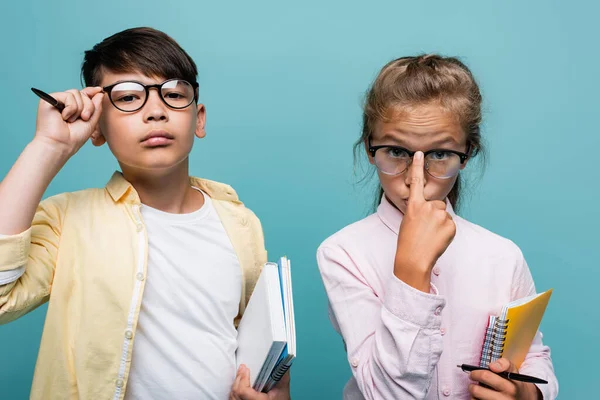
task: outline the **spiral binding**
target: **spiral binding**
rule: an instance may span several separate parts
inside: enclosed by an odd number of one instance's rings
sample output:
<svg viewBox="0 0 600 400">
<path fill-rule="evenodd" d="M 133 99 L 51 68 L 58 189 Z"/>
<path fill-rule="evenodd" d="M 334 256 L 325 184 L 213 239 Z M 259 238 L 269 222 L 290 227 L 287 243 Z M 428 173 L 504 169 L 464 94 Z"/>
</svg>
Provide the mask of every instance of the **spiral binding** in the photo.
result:
<svg viewBox="0 0 600 400">
<path fill-rule="evenodd" d="M 270 378 L 276 382 L 280 381 L 285 374 L 289 369 L 291 365 L 287 365 L 285 364 L 275 369 L 273 372 Z"/>
<path fill-rule="evenodd" d="M 489 325 L 486 334 L 484 344 L 483 343 L 480 362 L 480 366 L 487 368 L 490 363 L 502 357 L 509 321 L 505 318 L 505 314 L 503 313 L 502 317 L 491 317 Z"/>
</svg>

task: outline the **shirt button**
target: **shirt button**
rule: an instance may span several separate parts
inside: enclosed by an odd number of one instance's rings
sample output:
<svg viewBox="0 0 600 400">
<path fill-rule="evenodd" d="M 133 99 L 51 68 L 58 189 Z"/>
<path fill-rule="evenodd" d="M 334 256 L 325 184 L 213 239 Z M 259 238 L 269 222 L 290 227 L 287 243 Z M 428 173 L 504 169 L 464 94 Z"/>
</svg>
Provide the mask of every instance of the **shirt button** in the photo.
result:
<svg viewBox="0 0 600 400">
<path fill-rule="evenodd" d="M 352 368 L 353 366 L 354 368 L 358 367 L 358 360 L 357 358 L 353 358 L 351 361 Z"/>
<path fill-rule="evenodd" d="M 433 269 L 433 273 L 437 276 L 439 276 L 440 272 L 440 269 L 438 267 L 434 267 Z"/>
<path fill-rule="evenodd" d="M 447 387 L 443 389 L 443 395 L 447 397 L 450 396 L 451 392 L 449 388 L 448 389 Z"/>
<path fill-rule="evenodd" d="M 125 332 L 125 336 L 127 339 L 131 339 L 133 335 L 132 331 L 130 330 L 126 330 Z"/>
<path fill-rule="evenodd" d="M 118 388 L 122 388 L 124 384 L 124 381 L 121 379 L 117 379 L 116 381 L 116 385 Z"/>
<path fill-rule="evenodd" d="M 441 335 L 445 335 L 446 331 L 446 329 L 444 328 L 442 328 L 440 329 Z"/>
<path fill-rule="evenodd" d="M 141 232 L 143 229 L 143 225 L 141 224 L 137 224 L 136 228 L 137 230 L 137 232 Z"/>
<path fill-rule="evenodd" d="M 141 273 L 137 273 L 136 275 L 136 279 L 139 281 L 143 281 L 144 279 L 144 274 L 140 272 Z"/>
<path fill-rule="evenodd" d="M 441 313 L 442 309 L 441 307 L 437 307 L 435 310 L 434 314 L 437 316 L 439 316 Z"/>
</svg>

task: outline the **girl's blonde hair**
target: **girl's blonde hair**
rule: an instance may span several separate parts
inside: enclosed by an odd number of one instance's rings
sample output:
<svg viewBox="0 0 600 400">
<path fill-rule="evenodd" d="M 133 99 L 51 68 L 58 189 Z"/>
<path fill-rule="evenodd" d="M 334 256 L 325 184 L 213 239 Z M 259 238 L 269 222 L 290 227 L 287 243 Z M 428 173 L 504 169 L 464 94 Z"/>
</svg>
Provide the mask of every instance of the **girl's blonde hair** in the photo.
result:
<svg viewBox="0 0 600 400">
<path fill-rule="evenodd" d="M 471 157 L 484 152 L 480 133 L 482 96 L 470 69 L 455 57 L 444 57 L 434 54 L 411 57 L 404 57 L 391 61 L 383 67 L 368 91 L 364 103 L 362 133 L 354 147 L 355 157 L 364 149 L 365 141 L 372 135 L 376 121 L 389 121 L 400 115 L 401 111 L 420 105 L 436 103 L 453 113 L 458 119 L 467 137 L 467 148 Z M 458 208 L 460 200 L 461 181 L 460 174 L 448 197 L 454 208 Z M 381 198 L 383 191 L 379 185 L 377 203 Z"/>
</svg>

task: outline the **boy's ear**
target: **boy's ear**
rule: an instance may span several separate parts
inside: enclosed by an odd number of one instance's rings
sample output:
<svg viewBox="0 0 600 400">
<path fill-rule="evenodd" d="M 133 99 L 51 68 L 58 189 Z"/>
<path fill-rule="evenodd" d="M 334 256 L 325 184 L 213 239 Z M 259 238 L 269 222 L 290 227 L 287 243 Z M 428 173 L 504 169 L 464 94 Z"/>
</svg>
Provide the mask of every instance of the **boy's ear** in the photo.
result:
<svg viewBox="0 0 600 400">
<path fill-rule="evenodd" d="M 99 124 L 97 124 L 95 129 L 91 136 L 91 140 L 93 145 L 98 147 L 101 146 L 106 143 L 106 139 L 105 138 L 101 132 Z"/>
<path fill-rule="evenodd" d="M 197 109 L 198 109 L 197 114 L 197 122 L 195 131 L 195 135 L 199 138 L 204 138 L 206 135 L 205 127 L 206 123 L 206 109 L 204 105 L 202 104 L 198 104 Z"/>
</svg>

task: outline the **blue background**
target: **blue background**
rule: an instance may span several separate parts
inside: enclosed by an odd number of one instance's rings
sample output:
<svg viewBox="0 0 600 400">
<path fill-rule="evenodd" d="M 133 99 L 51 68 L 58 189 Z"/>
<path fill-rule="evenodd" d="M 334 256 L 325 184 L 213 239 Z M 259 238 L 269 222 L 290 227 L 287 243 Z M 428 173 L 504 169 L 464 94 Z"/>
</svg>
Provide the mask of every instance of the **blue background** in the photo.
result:
<svg viewBox="0 0 600 400">
<path fill-rule="evenodd" d="M 394 57 L 430 51 L 459 56 L 473 69 L 485 97 L 483 134 L 490 152 L 488 168 L 482 176 L 475 163 L 466 171 L 473 181 L 461 215 L 515 241 L 522 248 L 539 290 L 556 289 L 542 324 L 545 342 L 551 346 L 562 399 L 588 398 L 592 382 L 596 381 L 600 323 L 596 287 L 600 279 L 598 256 L 600 215 L 598 183 L 600 136 L 597 128 L 600 56 L 598 50 L 600 5 L 591 1 L 360 1 L 323 0 L 231 2 L 201 1 L 66 1 L 52 2 L 23 0 L 0 5 L 2 122 L 0 130 L 0 176 L 4 176 L 34 133 L 37 99 L 28 89 L 33 86 L 52 92 L 80 86 L 79 69 L 84 51 L 116 31 L 135 26 L 151 26 L 168 32 L 190 53 L 199 66 L 200 96 L 208 111 L 208 137 L 197 143 L 192 156 L 192 174 L 230 183 L 262 220 L 271 259 L 286 253 L 293 260 L 299 358 L 293 368 L 292 393 L 294 399 L 337 399 L 350 373 L 341 341 L 328 322 L 325 294 L 315 262 L 315 251 L 320 242 L 340 228 L 365 216 L 372 202 L 372 189 L 354 183 L 362 175 L 353 173 L 352 144 L 359 136 L 362 95 L 382 65 Z M 0 398 L 23 399 L 28 396 L 46 310 L 44 306 L 19 320 L 0 327 Z M 104 185 L 117 165 L 106 146 L 98 149 L 88 144 L 69 162 L 52 183 L 45 195 Z"/>
</svg>

